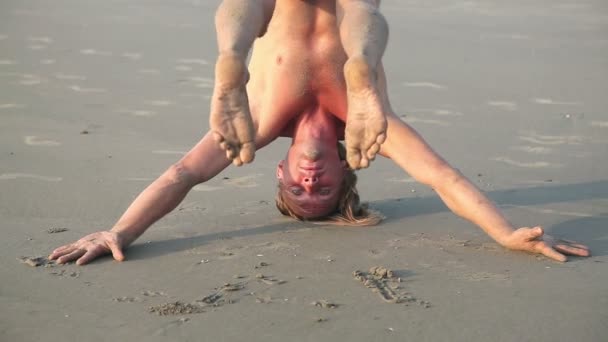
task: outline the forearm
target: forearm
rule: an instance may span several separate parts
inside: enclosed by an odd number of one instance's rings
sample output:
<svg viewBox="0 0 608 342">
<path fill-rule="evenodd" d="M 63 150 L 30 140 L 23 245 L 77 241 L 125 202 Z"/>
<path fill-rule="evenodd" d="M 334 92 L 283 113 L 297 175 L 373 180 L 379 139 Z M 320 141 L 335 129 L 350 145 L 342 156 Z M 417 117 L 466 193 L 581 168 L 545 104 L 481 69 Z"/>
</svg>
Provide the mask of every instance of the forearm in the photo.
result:
<svg viewBox="0 0 608 342">
<path fill-rule="evenodd" d="M 483 193 L 459 172 L 456 170 L 451 170 L 445 178 L 434 188 L 439 195 L 449 208 L 456 214 L 472 222 L 481 228 L 491 237 L 500 244 L 504 245 L 506 240 L 511 234 L 515 230 L 511 223 L 506 219 L 492 201 L 486 197 Z"/>
<path fill-rule="evenodd" d="M 186 175 L 179 170 L 179 166 L 173 166 L 144 190 L 132 203 L 111 230 L 119 234 L 124 247 L 128 246 L 147 230 L 152 224 L 173 210 L 184 198 L 188 192 L 196 183 L 192 177 Z"/>
</svg>

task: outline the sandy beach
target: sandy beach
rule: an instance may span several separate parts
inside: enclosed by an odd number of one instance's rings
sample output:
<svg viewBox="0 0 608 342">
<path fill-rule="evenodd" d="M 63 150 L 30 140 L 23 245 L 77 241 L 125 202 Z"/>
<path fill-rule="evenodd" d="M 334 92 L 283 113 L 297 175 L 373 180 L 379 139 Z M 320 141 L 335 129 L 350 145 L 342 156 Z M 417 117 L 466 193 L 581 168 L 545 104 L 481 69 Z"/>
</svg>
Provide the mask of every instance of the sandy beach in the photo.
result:
<svg viewBox="0 0 608 342">
<path fill-rule="evenodd" d="M 516 226 L 542 225 L 548 233 L 589 245 L 593 256 L 559 263 L 537 256 L 505 250 L 476 227 L 451 213 L 432 190 L 417 183 L 390 161 L 377 159 L 369 169 L 359 172 L 361 197 L 388 218 L 375 227 L 337 227 L 301 223 L 282 217 L 274 205 L 276 164 L 285 154 L 289 141 L 283 138 L 257 153 L 253 165 L 228 168 L 214 179 L 195 188 L 175 211 L 158 222 L 126 251 L 126 261 L 119 263 L 106 256 L 86 266 L 48 264 L 33 257 L 46 256 L 55 248 L 113 224 L 139 192 L 194 145 L 208 129 L 209 98 L 213 89 L 213 67 L 217 51 L 212 19 L 218 0 L 143 1 L 4 0 L 0 5 L 0 277 L 0 341 L 108 341 L 115 340 L 178 341 L 607 341 L 608 331 L 608 5 L 605 1 L 426 1 L 384 0 L 381 5 L 392 31 L 384 60 L 393 108 L 446 159 L 488 194 Z M 369 274 L 375 265 L 392 270 L 374 278 Z"/>
</svg>

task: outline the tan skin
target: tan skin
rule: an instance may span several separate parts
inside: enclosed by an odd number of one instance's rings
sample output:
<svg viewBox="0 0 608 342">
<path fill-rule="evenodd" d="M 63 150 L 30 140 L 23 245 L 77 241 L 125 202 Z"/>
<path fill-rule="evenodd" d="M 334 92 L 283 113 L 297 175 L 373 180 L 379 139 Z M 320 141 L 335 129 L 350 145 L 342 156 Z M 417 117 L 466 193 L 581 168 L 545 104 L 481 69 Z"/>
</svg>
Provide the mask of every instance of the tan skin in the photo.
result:
<svg viewBox="0 0 608 342">
<path fill-rule="evenodd" d="M 379 122 L 371 131 L 361 133 L 374 137 L 369 141 L 351 141 L 349 163 L 363 168 L 377 153 L 390 159 L 418 181 L 433 188 L 453 212 L 477 225 L 505 248 L 544 255 L 558 261 L 567 261 L 566 255 L 590 256 L 588 248 L 582 244 L 550 237 L 539 226 L 515 228 L 489 199 L 461 174 L 436 154 L 416 131 L 398 118 L 391 108 L 387 93 L 386 80 L 381 61 L 376 65 L 360 63 L 359 55 L 346 53 L 338 24 L 342 14 L 327 10 L 326 1 L 294 1 L 290 0 L 260 1 L 262 18 L 274 9 L 274 13 L 263 26 L 263 36 L 256 41 L 248 69 L 244 69 L 235 55 L 221 48 L 216 71 L 216 86 L 211 110 L 213 119 L 221 121 L 236 132 L 236 138 L 226 130 L 215 126 L 179 161 L 173 165 L 139 195 L 110 230 L 93 233 L 77 241 L 55 249 L 49 258 L 64 263 L 76 260 L 76 264 L 83 265 L 105 254 L 111 254 L 117 261 L 125 260 L 123 251 L 155 222 L 175 208 L 195 185 L 212 179 L 232 163 L 239 164 L 251 161 L 253 154 L 249 148 L 261 149 L 281 135 L 294 138 L 286 158 L 278 164 L 277 177 L 291 196 L 297 197 L 297 210 L 306 217 L 316 217 L 331 209 L 346 166 L 337 156 L 336 142 L 345 135 L 348 142 L 349 124 L 359 129 Z M 222 98 L 235 87 L 238 91 L 229 106 L 222 104 Z M 376 114 L 364 115 L 366 102 L 373 111 L 380 111 L 381 117 Z M 354 111 L 350 107 L 353 90 L 357 97 Z M 360 122 L 348 120 L 355 112 Z M 238 75 L 233 83 L 222 81 Z M 234 107 L 246 111 L 235 115 Z M 251 134 L 250 141 L 238 140 Z M 309 21 L 296 21 L 295 17 L 305 18 Z M 358 126 L 363 121 L 369 125 Z"/>
</svg>

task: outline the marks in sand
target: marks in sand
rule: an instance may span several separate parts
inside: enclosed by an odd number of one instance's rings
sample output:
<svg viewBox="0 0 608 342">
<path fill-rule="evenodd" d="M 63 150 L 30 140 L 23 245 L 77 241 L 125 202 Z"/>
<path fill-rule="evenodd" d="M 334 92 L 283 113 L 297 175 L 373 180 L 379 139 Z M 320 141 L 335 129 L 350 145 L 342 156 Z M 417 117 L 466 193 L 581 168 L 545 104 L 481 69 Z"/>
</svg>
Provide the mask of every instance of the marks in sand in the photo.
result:
<svg viewBox="0 0 608 342">
<path fill-rule="evenodd" d="M 373 292 L 378 294 L 382 300 L 388 303 L 403 303 L 408 306 L 411 303 L 416 303 L 426 308 L 430 308 L 430 303 L 426 301 L 420 300 L 414 297 L 401 288 L 402 279 L 394 275 L 394 272 L 381 266 L 373 266 L 368 272 L 364 272 L 357 270 L 353 272 L 353 277 Z"/>
</svg>

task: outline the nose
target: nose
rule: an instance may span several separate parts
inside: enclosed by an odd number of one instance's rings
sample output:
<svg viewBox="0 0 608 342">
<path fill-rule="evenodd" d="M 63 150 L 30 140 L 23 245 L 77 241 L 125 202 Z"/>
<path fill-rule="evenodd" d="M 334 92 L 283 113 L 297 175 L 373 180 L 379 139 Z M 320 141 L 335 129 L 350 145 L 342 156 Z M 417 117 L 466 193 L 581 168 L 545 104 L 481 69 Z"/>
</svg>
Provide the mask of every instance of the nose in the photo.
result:
<svg viewBox="0 0 608 342">
<path fill-rule="evenodd" d="M 318 181 L 318 177 L 314 176 L 307 176 L 306 178 L 305 176 L 303 180 L 305 184 L 309 185 L 313 185 L 317 183 Z"/>
</svg>

